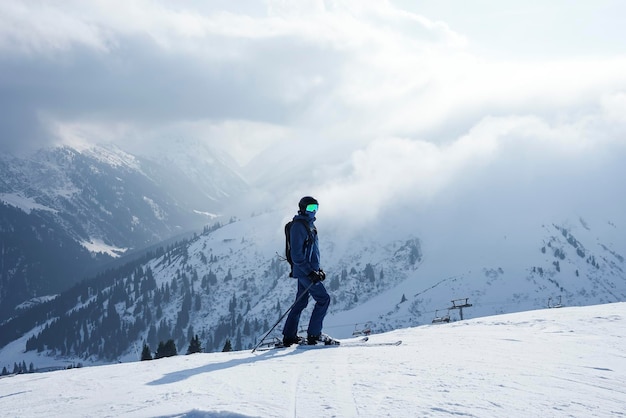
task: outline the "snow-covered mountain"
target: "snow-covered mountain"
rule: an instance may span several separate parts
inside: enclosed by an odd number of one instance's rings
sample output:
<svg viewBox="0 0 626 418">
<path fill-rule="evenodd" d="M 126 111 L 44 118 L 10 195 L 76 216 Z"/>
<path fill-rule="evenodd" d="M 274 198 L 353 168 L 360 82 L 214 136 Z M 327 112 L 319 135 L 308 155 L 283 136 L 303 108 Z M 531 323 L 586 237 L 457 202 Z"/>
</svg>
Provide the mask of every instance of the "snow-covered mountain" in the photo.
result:
<svg viewBox="0 0 626 418">
<path fill-rule="evenodd" d="M 476 319 L 441 325 L 428 325 L 372 335 L 369 342 L 403 340 L 400 346 L 308 348 L 297 347 L 253 353 L 247 351 L 179 356 L 156 360 L 59 371 L 42 374 L 26 374 L 0 378 L 0 409 L 4 415 L 26 417 L 105 416 L 145 417 L 350 417 L 413 416 L 446 417 L 450 416 L 507 417 L 547 416 L 556 417 L 611 417 L 623 415 L 626 396 L 626 359 L 623 354 L 623 337 L 626 333 L 625 302 L 576 308 L 548 309 Z"/>
<path fill-rule="evenodd" d="M 578 218 L 554 223 L 487 229 L 457 229 L 458 236 L 439 233 L 434 219 L 422 218 L 419 225 L 411 226 L 397 217 L 385 225 L 355 230 L 318 220 L 322 256 L 332 303 L 325 325 L 326 333 L 342 338 L 352 335 L 353 331 L 367 327 L 377 332 L 430 323 L 436 318 L 458 320 L 463 312 L 464 319 L 555 306 L 577 306 L 626 300 L 623 221 Z M 198 334 L 206 351 L 220 351 L 228 339 L 236 350 L 250 348 L 293 302 L 295 283 L 287 277 L 287 263 L 282 261 L 284 212 L 274 211 L 206 229 L 201 235 L 156 251 L 139 260 L 80 285 L 42 306 L 40 315 L 23 315 L 2 326 L 2 333 L 17 337 L 0 352 L 5 361 L 32 362 L 38 369 L 68 362 L 90 364 L 135 360 L 145 342 L 154 350 L 159 342 L 174 340 L 179 350 L 184 350 L 193 336 Z M 302 317 L 308 318 L 309 307 Z M 280 335 L 280 325 L 274 335 Z"/>
<path fill-rule="evenodd" d="M 29 159 L 7 158 L 3 160 L 1 197 L 3 201 L 28 211 L 45 210 L 58 215 L 58 221 L 78 240 L 87 245 L 102 241 L 114 250 L 145 246 L 205 224 L 211 219 L 210 214 L 219 213 L 229 195 L 240 193 L 246 184 L 231 166 L 205 152 L 201 155 L 194 149 L 185 148 L 185 144 L 175 142 L 171 144 L 172 152 L 163 151 L 160 158 L 132 155 L 114 146 L 99 146 L 87 148 L 81 151 L 66 147 L 40 150 Z M 175 159 L 175 153 L 194 156 L 193 161 Z"/>
<path fill-rule="evenodd" d="M 31 297 L 64 290 L 106 262 L 133 249 L 141 249 L 180 234 L 199 230 L 219 214 L 232 196 L 236 196 L 247 188 L 234 163 L 216 152 L 182 141 L 172 141 L 159 159 L 154 155 L 133 155 L 114 146 L 92 146 L 80 150 L 67 147 L 43 149 L 28 157 L 0 156 L 0 209 L 2 213 L 3 253 L 11 256 L 4 258 L 0 280 L 0 320 L 16 305 Z M 47 248 L 58 246 L 62 241 L 67 259 L 59 263 L 50 251 L 33 251 L 31 247 L 38 245 Z M 183 154 L 195 156 L 191 162 L 175 156 Z M 67 268 L 67 260 L 75 260 L 72 269 Z M 38 229 L 33 235 L 27 231 Z M 27 230 L 26 234 L 14 231 Z"/>
</svg>

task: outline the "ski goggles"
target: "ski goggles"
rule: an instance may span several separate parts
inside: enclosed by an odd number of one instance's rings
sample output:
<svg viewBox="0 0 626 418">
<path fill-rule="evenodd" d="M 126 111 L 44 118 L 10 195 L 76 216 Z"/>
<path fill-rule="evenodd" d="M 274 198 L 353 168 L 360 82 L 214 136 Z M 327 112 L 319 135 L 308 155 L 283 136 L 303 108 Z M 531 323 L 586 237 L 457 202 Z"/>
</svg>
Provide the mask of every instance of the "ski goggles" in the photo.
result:
<svg viewBox="0 0 626 418">
<path fill-rule="evenodd" d="M 318 204 L 308 204 L 305 209 L 308 212 L 316 212 L 318 209 Z"/>
</svg>

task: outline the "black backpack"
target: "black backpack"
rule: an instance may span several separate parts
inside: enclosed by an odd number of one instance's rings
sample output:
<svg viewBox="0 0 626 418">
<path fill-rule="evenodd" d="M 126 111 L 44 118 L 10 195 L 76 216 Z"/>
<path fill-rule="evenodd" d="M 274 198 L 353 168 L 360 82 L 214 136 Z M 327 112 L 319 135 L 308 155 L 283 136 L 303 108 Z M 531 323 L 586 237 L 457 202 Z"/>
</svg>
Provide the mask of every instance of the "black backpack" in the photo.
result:
<svg viewBox="0 0 626 418">
<path fill-rule="evenodd" d="M 306 221 L 302 219 L 297 219 L 290 221 L 286 224 L 284 228 L 286 241 L 285 246 L 285 258 L 290 266 L 290 270 L 289 277 L 293 277 L 293 261 L 291 255 L 290 230 L 294 222 L 301 222 L 306 228 L 308 232 L 308 235 L 304 243 L 305 248 L 311 237 L 311 230 L 308 225 Z"/>
</svg>

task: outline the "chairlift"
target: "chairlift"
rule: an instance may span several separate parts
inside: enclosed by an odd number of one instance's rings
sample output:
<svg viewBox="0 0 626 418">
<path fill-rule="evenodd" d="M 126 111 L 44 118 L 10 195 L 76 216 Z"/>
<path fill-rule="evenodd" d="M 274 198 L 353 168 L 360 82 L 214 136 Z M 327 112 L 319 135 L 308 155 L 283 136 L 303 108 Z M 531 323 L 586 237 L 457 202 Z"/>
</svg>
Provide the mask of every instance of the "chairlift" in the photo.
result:
<svg viewBox="0 0 626 418">
<path fill-rule="evenodd" d="M 559 300 L 557 304 L 551 305 L 551 301 L 552 299 L 550 296 L 548 303 L 548 307 L 551 308 L 560 308 L 563 306 L 562 303 L 561 295 L 559 295 Z"/>
<path fill-rule="evenodd" d="M 449 309 L 448 311 L 445 315 L 441 316 L 438 316 L 438 311 L 437 309 L 435 313 L 435 317 L 432 321 L 433 324 L 438 323 L 449 323 L 450 321 Z"/>
<path fill-rule="evenodd" d="M 368 322 L 364 324 L 362 328 L 359 328 L 359 323 L 355 324 L 355 328 L 352 334 L 354 336 L 369 336 L 371 333 L 371 324 L 372 323 Z"/>
</svg>

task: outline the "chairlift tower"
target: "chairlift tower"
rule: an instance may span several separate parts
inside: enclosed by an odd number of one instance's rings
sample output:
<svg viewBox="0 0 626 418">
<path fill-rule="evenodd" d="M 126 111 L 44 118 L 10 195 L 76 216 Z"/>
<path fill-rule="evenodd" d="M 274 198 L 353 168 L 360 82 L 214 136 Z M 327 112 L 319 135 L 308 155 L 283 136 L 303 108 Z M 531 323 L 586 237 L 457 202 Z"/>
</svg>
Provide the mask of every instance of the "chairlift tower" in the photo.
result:
<svg viewBox="0 0 626 418">
<path fill-rule="evenodd" d="M 450 310 L 454 309 L 458 309 L 460 314 L 460 319 L 462 320 L 464 319 L 463 312 L 463 308 L 472 307 L 473 305 L 468 302 L 468 298 L 463 298 L 459 299 L 451 300 L 452 304 L 452 306 L 448 309 Z"/>
</svg>

